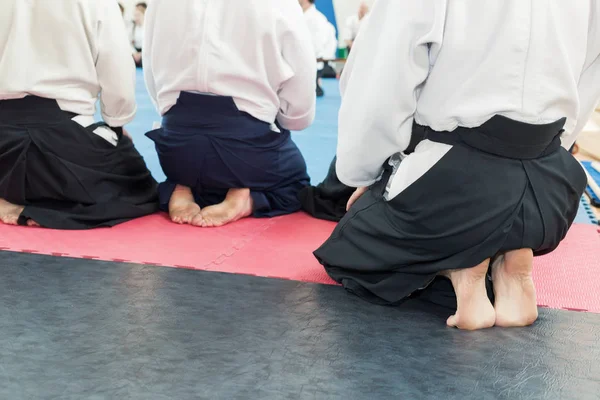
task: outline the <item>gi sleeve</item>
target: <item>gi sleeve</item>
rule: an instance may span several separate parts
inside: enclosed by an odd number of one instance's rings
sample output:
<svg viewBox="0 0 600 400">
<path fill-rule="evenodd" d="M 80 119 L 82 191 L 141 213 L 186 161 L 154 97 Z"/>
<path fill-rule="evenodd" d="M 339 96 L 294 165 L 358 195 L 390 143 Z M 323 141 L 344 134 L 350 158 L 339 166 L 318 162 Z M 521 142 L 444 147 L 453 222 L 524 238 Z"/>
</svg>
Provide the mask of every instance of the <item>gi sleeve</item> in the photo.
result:
<svg viewBox="0 0 600 400">
<path fill-rule="evenodd" d="M 144 47 L 142 55 L 144 78 L 147 90 L 150 96 L 152 102 L 157 110 L 159 109 L 158 98 L 158 94 L 156 88 L 156 82 L 154 77 L 152 61 L 154 53 L 155 42 L 154 33 L 154 26 L 157 16 L 155 9 L 151 3 L 146 11 L 144 27 Z"/>
<path fill-rule="evenodd" d="M 280 109 L 277 119 L 281 126 L 286 129 L 297 131 L 305 129 L 313 123 L 315 117 L 316 99 L 316 76 L 317 68 L 309 30 L 303 18 L 302 11 L 299 5 L 294 4 L 290 9 L 289 15 L 285 24 L 287 28 L 283 31 L 282 44 L 282 56 L 292 72 L 292 77 L 285 82 L 279 91 Z"/>
<path fill-rule="evenodd" d="M 118 5 L 114 2 L 102 2 L 100 10 L 100 16 L 98 24 L 98 53 L 96 61 L 96 70 L 99 84 L 101 88 L 100 99 L 101 112 L 104 120 L 111 127 L 121 127 L 133 120 L 137 110 L 135 95 L 136 73 L 127 34 Z"/>
<path fill-rule="evenodd" d="M 442 44 L 446 10 L 446 0 L 378 0 L 371 11 L 368 24 L 364 25 L 354 44 L 353 49 L 343 74 L 341 83 L 342 103 L 340 111 L 336 169 L 339 179 L 345 184 L 352 187 L 370 186 L 379 179 L 384 162 L 391 156 L 406 149 L 410 141 L 413 119 L 417 104 L 420 86 L 426 81 L 430 68 L 429 50 L 431 46 Z"/>
</svg>

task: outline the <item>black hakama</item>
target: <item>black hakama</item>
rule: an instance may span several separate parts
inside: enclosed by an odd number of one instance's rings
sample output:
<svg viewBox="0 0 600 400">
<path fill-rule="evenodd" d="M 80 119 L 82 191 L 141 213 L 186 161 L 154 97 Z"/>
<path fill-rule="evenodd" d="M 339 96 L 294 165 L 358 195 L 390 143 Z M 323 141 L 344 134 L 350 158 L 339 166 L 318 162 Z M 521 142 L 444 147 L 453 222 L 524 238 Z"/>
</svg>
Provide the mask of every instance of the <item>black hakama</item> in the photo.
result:
<svg viewBox="0 0 600 400">
<path fill-rule="evenodd" d="M 396 304 L 428 287 L 442 271 L 474 267 L 487 259 L 512 250 L 530 247 L 536 256 L 552 252 L 565 236 L 575 218 L 581 196 L 586 185 L 586 177 L 580 165 L 571 154 L 560 146 L 560 137 L 565 120 L 545 125 L 531 125 L 496 116 L 479 128 L 459 128 L 453 132 L 436 132 L 426 127 L 415 125 L 413 132 L 413 145 L 424 139 L 453 145 L 450 151 L 424 175 L 389 202 L 383 197 L 393 170 L 386 164 L 383 178 L 360 198 L 339 224 L 330 238 L 314 253 L 331 277 L 351 292 L 377 304 Z"/>
<path fill-rule="evenodd" d="M 30 219 L 47 228 L 72 230 L 111 226 L 153 213 L 158 207 L 155 181 L 148 170 L 143 159 L 134 147 L 132 141 L 121 134 L 116 146 L 94 133 L 95 129 L 107 125 L 97 124 L 86 128 L 71 120 L 76 115 L 60 110 L 57 101 L 30 96 L 20 100 L 0 101 L 0 197 L 14 204 L 26 206 L 18 222 L 23 225 Z"/>
<path fill-rule="evenodd" d="M 336 164 L 337 158 L 334 158 L 330 165 L 327 176 L 321 183 L 316 186 L 310 186 L 305 188 L 300 192 L 299 196 L 302 206 L 302 210 L 315 218 L 330 221 L 338 222 L 343 218 L 346 213 L 347 204 L 356 189 L 345 185 L 339 179 L 336 172 Z"/>
<path fill-rule="evenodd" d="M 177 183 L 191 188 L 197 203 L 202 207 L 218 204 L 224 200 L 229 188 L 250 188 L 254 206 L 253 217 L 273 217 L 292 213 L 300 210 L 299 191 L 310 184 L 305 160 L 294 142 L 289 131 L 259 120 L 247 113 L 239 111 L 231 97 L 205 95 L 182 92 L 176 105 L 167 112 L 163 119 L 162 127 L 147 134 L 155 143 L 160 162 L 167 179 L 159 188 L 161 209 L 167 212 L 170 199 Z"/>
</svg>

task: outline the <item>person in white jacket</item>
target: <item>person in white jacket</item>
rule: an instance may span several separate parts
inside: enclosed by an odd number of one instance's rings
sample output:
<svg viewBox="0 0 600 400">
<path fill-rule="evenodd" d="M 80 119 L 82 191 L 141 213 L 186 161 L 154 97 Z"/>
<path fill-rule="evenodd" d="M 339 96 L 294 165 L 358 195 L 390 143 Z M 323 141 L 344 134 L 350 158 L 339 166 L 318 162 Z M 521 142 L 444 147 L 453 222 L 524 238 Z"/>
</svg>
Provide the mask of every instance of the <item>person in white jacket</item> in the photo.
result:
<svg viewBox="0 0 600 400">
<path fill-rule="evenodd" d="M 324 60 L 335 58 L 335 53 L 337 49 L 337 41 L 335 28 L 328 20 L 325 15 L 318 10 L 315 5 L 315 0 L 298 0 L 304 12 L 304 17 L 310 32 L 315 56 L 316 60 L 320 60 L 317 65 L 317 97 L 325 95 L 321 85 L 321 80 L 323 71 L 325 64 Z"/>
<path fill-rule="evenodd" d="M 167 181 L 160 185 L 159 193 L 162 210 L 168 211 L 173 222 L 203 227 L 221 226 L 249 216 L 270 217 L 299 211 L 298 192 L 309 183 L 305 161 L 290 135 L 290 130 L 302 130 L 310 126 L 314 120 L 316 104 L 314 74 L 316 63 L 308 29 L 296 0 L 207 0 L 200 2 L 193 0 L 178 0 L 176 8 L 170 0 L 152 0 L 147 11 L 143 61 L 147 88 L 158 110 L 163 117 L 162 127 L 147 134 L 155 143 Z"/>
<path fill-rule="evenodd" d="M 565 236 L 576 215 L 587 178 L 581 166 L 568 151 L 600 100 L 600 1 L 524 0 L 377 0 L 356 42 L 343 75 L 336 172 L 341 182 L 357 189 L 349 204 L 349 210 L 329 240 L 314 253 L 332 277 L 358 296 L 379 304 L 398 304 L 409 297 L 422 296 L 440 300 L 456 310 L 446 324 L 464 329 L 531 325 L 537 318 L 536 294 L 532 277 L 533 257 L 554 251 Z M 487 294 L 495 293 L 493 305 Z"/>
<path fill-rule="evenodd" d="M 132 21 L 127 26 L 129 32 L 131 45 L 132 45 L 132 54 L 137 67 L 142 67 L 142 55 L 144 44 L 144 32 L 145 16 L 147 8 L 148 7 L 146 2 L 140 2 L 136 4 Z"/>
<path fill-rule="evenodd" d="M 354 43 L 362 26 L 365 22 L 369 12 L 369 7 L 366 2 L 361 2 L 359 6 L 358 13 L 348 18 L 346 22 L 345 41 L 347 47 L 350 52 Z"/>
<path fill-rule="evenodd" d="M 26 224 L 58 229 L 83 229 L 101 226 L 110 226 L 157 211 L 156 185 L 143 160 L 121 127 L 133 120 L 136 113 L 135 90 L 135 69 L 119 7 L 116 1 L 78 0 L 3 0 L 0 16 L 0 221 L 9 224 Z M 98 123 L 93 119 L 99 99 L 103 121 Z"/>
</svg>

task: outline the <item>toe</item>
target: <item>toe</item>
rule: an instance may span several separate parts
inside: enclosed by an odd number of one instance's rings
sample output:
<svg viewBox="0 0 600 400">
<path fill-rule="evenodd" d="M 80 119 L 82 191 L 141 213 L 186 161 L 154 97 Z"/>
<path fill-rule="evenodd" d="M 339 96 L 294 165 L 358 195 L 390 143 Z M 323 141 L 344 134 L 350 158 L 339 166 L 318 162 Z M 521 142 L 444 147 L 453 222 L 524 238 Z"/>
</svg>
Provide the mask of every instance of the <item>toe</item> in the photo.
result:
<svg viewBox="0 0 600 400">
<path fill-rule="evenodd" d="M 194 226 L 198 227 L 202 227 L 204 223 L 204 221 L 201 215 L 199 214 L 198 214 L 191 219 L 190 223 Z"/>
<path fill-rule="evenodd" d="M 457 325 L 458 319 L 456 315 L 451 315 L 447 320 L 447 325 L 450 327 L 457 327 Z"/>
<path fill-rule="evenodd" d="M 17 225 L 18 219 L 18 218 L 10 216 L 5 218 L 1 221 L 5 224 L 10 225 Z"/>
</svg>

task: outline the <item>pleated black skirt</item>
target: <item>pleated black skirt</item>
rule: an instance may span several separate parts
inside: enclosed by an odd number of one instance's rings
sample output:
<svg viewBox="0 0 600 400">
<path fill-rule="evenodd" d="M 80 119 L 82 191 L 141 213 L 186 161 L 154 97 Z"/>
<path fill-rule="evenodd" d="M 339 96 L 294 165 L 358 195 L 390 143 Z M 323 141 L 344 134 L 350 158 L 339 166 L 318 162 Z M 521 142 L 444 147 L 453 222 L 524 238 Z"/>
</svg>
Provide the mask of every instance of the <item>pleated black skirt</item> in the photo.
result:
<svg viewBox="0 0 600 400">
<path fill-rule="evenodd" d="M 529 125 L 497 116 L 479 128 L 471 129 L 462 128 L 450 133 L 435 132 L 426 127 L 415 125 L 413 133 L 413 145 L 423 139 L 452 144 L 452 149 L 429 171 L 395 198 L 385 201 L 384 194 L 391 172 L 389 167 L 381 180 L 364 195 L 341 221 L 331 236 L 314 254 L 331 277 L 351 292 L 377 304 L 396 304 L 428 287 L 442 271 L 469 268 L 507 251 L 525 248 L 533 249 L 536 256 L 554 251 L 564 238 L 576 215 L 580 199 L 586 184 L 586 177 L 580 165 L 569 152 L 560 147 L 560 136 L 565 120 L 546 125 Z"/>
<path fill-rule="evenodd" d="M 12 203 L 26 206 L 19 223 L 32 219 L 45 228 L 74 230 L 111 226 L 153 213 L 158 210 L 157 193 L 157 184 L 149 172 L 143 159 L 134 147 L 130 139 L 120 134 L 117 147 L 92 132 L 101 124 L 85 128 L 70 119 L 75 115 L 60 110 L 56 101 L 30 96 L 23 99 L 0 102 L 0 197 Z"/>
</svg>

